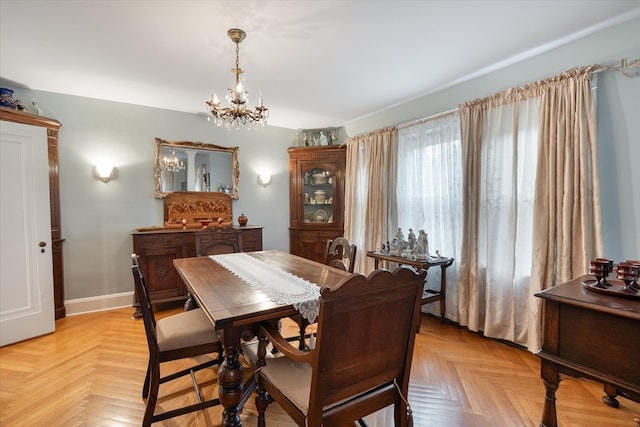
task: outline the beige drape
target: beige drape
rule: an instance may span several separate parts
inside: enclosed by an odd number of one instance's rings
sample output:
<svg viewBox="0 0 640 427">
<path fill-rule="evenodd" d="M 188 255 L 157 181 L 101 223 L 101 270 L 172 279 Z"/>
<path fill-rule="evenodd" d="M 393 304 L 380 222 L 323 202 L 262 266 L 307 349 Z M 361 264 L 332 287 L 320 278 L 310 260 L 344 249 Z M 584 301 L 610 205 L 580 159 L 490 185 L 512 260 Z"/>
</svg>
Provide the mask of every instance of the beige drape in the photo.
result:
<svg viewBox="0 0 640 427">
<path fill-rule="evenodd" d="M 541 300 L 533 295 L 538 291 L 551 287 L 587 273 L 590 258 L 603 255 L 603 246 L 597 153 L 596 117 L 591 85 L 592 74 L 596 67 L 592 66 L 568 71 L 545 82 L 540 94 L 540 129 L 536 187 L 534 206 L 535 210 L 533 260 L 530 294 L 530 314 L 528 348 L 533 351 L 541 348 Z"/>
<path fill-rule="evenodd" d="M 528 292 L 527 345 L 530 351 L 538 351 L 541 341 L 541 303 L 534 293 L 586 273 L 590 257 L 602 256 L 602 241 L 597 161 L 596 120 L 590 82 L 594 67 L 586 67 L 566 72 L 552 78 L 469 103 L 460 106 L 462 140 L 464 200 L 463 239 L 460 263 L 459 322 L 473 330 L 483 330 L 484 326 L 480 318 L 484 303 L 483 290 L 479 289 L 478 220 L 481 207 L 481 153 L 485 112 L 493 107 L 535 97 L 539 98 L 538 162 L 536 170 L 533 233 L 533 262 Z"/>
<path fill-rule="evenodd" d="M 347 139 L 345 205 L 345 237 L 359 248 L 354 271 L 367 274 L 374 269 L 373 259 L 366 257 L 366 251 L 376 249 L 393 236 L 397 222 L 396 215 L 397 128 L 390 127 Z"/>
</svg>

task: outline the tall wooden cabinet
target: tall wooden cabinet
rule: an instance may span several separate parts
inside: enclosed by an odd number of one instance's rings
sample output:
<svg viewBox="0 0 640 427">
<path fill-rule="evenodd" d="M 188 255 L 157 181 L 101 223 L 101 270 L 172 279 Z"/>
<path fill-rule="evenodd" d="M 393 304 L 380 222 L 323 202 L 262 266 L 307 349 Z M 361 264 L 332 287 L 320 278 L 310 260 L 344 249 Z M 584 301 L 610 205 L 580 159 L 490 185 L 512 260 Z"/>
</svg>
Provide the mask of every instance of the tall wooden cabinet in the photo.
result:
<svg viewBox="0 0 640 427">
<path fill-rule="evenodd" d="M 315 147 L 293 147 L 288 149 L 289 157 L 290 192 L 290 253 L 323 263 L 325 259 L 326 241 L 344 235 L 344 199 L 346 156 L 346 148 L 342 146 L 319 146 Z"/>
<path fill-rule="evenodd" d="M 58 133 L 61 123 L 55 120 L 3 107 L 0 107 L 0 120 L 47 128 L 48 146 L 49 180 L 51 231 L 52 243 L 53 275 L 55 319 L 65 318 L 66 310 L 64 303 L 63 249 L 64 238 L 62 238 L 61 227 L 58 157 Z"/>
</svg>

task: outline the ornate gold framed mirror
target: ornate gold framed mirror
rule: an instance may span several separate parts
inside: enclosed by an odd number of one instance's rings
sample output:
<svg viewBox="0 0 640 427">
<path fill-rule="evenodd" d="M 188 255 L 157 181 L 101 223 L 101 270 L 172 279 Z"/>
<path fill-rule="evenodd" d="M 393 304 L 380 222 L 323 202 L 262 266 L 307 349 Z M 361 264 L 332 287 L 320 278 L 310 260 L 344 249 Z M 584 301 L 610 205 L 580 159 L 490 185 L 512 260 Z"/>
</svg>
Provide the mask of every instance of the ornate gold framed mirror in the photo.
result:
<svg viewBox="0 0 640 427">
<path fill-rule="evenodd" d="M 228 194 L 234 199 L 238 199 L 239 166 L 238 159 L 239 147 L 227 147 L 197 142 L 170 142 L 156 137 L 155 142 L 156 146 L 154 161 L 155 191 L 153 195 L 157 198 L 163 198 L 172 192 L 183 191 L 222 192 Z"/>
</svg>

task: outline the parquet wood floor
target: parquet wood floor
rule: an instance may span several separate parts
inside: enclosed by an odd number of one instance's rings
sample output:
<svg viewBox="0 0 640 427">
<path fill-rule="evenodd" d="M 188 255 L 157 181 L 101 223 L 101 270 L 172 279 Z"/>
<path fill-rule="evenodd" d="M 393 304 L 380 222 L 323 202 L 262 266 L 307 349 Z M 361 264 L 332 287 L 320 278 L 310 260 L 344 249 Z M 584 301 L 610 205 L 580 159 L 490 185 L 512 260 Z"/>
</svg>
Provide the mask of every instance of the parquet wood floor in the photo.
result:
<svg viewBox="0 0 640 427">
<path fill-rule="evenodd" d="M 83 426 L 140 426 L 144 409 L 141 392 L 147 361 L 147 351 L 142 321 L 132 319 L 133 309 L 127 308 L 64 318 L 56 322 L 56 333 L 0 348 L 0 426 L 56 427 Z M 539 359 L 528 352 L 494 340 L 490 340 L 453 325 L 440 323 L 437 319 L 423 315 L 422 326 L 416 342 L 409 396 L 416 427 L 537 426 L 542 412 L 544 389 L 539 376 Z M 613 409 L 601 402 L 602 385 L 587 380 L 564 378 L 557 393 L 559 423 L 563 426 L 636 427 L 635 418 L 640 416 L 640 404 L 620 398 L 621 408 Z M 219 407 L 157 423 L 153 426 L 219 426 L 221 418 Z M 187 378 L 172 384 L 162 385 L 159 405 L 165 410 L 194 398 Z M 267 411 L 268 425 L 272 427 L 294 427 L 293 423 L 277 405 L 273 403 Z M 366 418 L 371 427 L 392 426 L 392 410 L 383 410 Z M 199 373 L 205 396 L 217 393 L 214 370 L 206 370 Z M 251 427 L 256 423 L 255 407 L 251 398 L 241 414 L 244 424 Z M 183 367 L 185 362 L 172 362 L 165 367 L 172 370 Z M 179 308 L 159 312 L 159 317 L 176 312 Z"/>
</svg>

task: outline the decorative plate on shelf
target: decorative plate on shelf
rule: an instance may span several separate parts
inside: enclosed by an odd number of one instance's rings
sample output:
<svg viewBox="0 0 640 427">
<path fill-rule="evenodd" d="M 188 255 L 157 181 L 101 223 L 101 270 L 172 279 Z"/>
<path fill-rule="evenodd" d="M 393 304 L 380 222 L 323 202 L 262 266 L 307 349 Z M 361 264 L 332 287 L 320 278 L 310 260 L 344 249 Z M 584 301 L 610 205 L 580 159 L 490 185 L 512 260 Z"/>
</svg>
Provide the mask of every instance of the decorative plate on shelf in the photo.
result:
<svg viewBox="0 0 640 427">
<path fill-rule="evenodd" d="M 320 209 L 316 211 L 315 214 L 314 218 L 315 222 L 326 222 L 328 218 L 327 212 L 324 210 Z"/>
</svg>

